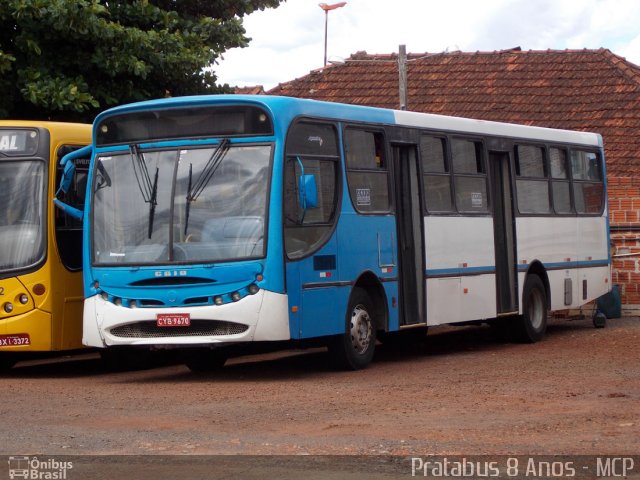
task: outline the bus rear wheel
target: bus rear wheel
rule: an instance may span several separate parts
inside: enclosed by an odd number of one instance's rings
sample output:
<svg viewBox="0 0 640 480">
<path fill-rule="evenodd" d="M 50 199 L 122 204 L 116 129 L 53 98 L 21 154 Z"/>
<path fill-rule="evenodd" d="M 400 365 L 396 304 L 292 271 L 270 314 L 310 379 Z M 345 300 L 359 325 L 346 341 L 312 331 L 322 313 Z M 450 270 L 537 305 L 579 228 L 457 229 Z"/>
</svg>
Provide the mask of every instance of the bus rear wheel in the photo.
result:
<svg viewBox="0 0 640 480">
<path fill-rule="evenodd" d="M 376 325 L 372 302 L 365 290 L 356 287 L 352 292 L 346 314 L 345 333 L 333 339 L 329 344 L 329 353 L 335 366 L 341 369 L 352 370 L 357 370 L 365 368 L 371 363 L 374 354 L 376 339 Z"/>
<path fill-rule="evenodd" d="M 523 291 L 523 314 L 518 317 L 516 321 L 515 336 L 517 340 L 527 343 L 534 343 L 541 340 L 545 336 L 547 325 L 547 302 L 546 291 L 543 283 L 539 276 L 535 275 L 530 275 L 527 279 Z"/>
</svg>

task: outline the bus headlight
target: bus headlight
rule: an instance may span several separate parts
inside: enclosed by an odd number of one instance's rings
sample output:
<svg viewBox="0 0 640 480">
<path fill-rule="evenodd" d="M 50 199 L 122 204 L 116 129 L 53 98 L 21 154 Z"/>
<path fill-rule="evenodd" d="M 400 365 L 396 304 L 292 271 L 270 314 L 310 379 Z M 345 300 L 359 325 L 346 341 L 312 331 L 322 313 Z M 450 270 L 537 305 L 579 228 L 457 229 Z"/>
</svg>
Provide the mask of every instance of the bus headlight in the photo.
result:
<svg viewBox="0 0 640 480">
<path fill-rule="evenodd" d="M 19 301 L 22 305 L 26 305 L 28 303 L 29 299 L 29 297 L 25 294 L 21 294 L 19 297 Z"/>
<path fill-rule="evenodd" d="M 251 284 L 250 286 L 249 284 L 248 290 L 251 295 L 254 295 L 259 292 L 259 287 L 255 284 Z"/>
<path fill-rule="evenodd" d="M 241 298 L 241 297 L 240 293 L 236 291 L 231 294 L 231 297 L 232 301 L 236 302 L 240 300 Z"/>
<path fill-rule="evenodd" d="M 216 296 L 215 295 L 214 300 L 215 305 L 221 305 L 225 302 L 223 302 L 223 298 L 220 296 Z"/>
<path fill-rule="evenodd" d="M 14 307 L 13 306 L 10 302 L 6 302 L 3 307 L 3 308 L 6 313 L 10 313 L 12 312 Z"/>
</svg>

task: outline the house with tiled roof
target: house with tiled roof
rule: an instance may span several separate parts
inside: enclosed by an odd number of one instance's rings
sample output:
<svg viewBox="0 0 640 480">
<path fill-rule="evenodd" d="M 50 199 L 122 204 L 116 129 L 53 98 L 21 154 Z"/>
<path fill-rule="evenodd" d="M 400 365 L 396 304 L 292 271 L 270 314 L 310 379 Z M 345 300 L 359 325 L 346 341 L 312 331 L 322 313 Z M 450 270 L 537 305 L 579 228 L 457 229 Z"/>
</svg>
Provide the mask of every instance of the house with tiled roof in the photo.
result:
<svg viewBox="0 0 640 480">
<path fill-rule="evenodd" d="M 256 85 L 258 86 L 254 86 L 236 87 L 234 89 L 234 93 L 236 94 L 249 95 L 261 95 L 265 93 L 264 87 L 261 85 Z"/>
<path fill-rule="evenodd" d="M 613 281 L 621 287 L 623 309 L 629 312 L 640 312 L 640 67 L 605 49 L 598 50 L 526 51 L 517 48 L 503 51 L 470 53 L 460 52 L 413 54 L 407 55 L 407 110 L 555 128 L 597 132 L 603 136 L 606 156 L 611 230 L 615 255 Z M 266 93 L 321 100 L 399 109 L 398 54 L 375 55 L 359 52 L 344 61 L 312 72 L 303 77 L 277 86 Z"/>
</svg>

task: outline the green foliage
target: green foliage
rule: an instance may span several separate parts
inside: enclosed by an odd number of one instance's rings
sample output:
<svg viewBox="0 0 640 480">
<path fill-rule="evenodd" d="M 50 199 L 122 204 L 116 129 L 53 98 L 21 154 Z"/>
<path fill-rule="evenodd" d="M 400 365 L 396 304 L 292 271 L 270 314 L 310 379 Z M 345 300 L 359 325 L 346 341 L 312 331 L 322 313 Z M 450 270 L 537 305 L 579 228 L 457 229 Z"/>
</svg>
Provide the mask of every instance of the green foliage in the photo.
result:
<svg viewBox="0 0 640 480">
<path fill-rule="evenodd" d="M 257 10 L 277 7 L 281 0 L 0 0 L 0 117 L 91 121 L 99 111 L 114 105 L 160 97 L 221 92 L 228 88 L 216 85 L 216 76 L 208 67 L 212 66 L 223 52 L 230 48 L 247 46 L 249 41 L 242 24 L 242 17 Z"/>
</svg>

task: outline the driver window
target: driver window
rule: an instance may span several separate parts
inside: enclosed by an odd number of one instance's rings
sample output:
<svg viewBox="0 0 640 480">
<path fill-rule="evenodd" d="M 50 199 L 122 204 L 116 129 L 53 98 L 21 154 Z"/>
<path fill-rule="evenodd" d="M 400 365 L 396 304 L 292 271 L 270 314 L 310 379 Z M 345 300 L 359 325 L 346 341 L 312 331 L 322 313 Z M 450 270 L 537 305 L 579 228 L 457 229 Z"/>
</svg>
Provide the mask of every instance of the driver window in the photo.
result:
<svg viewBox="0 0 640 480">
<path fill-rule="evenodd" d="M 294 259 L 308 255 L 322 246 L 332 231 L 335 222 L 338 192 L 337 183 L 339 154 L 336 128 L 332 124 L 301 121 L 295 124 L 290 130 L 287 138 L 284 183 L 284 202 L 285 248 L 289 258 Z M 303 173 L 314 177 L 317 190 L 317 206 L 310 208 L 303 208 L 300 203 L 300 186 L 299 179 Z"/>
</svg>

